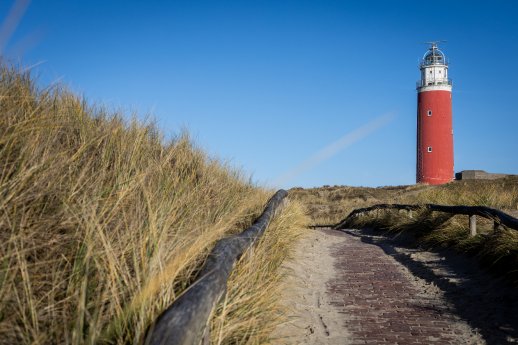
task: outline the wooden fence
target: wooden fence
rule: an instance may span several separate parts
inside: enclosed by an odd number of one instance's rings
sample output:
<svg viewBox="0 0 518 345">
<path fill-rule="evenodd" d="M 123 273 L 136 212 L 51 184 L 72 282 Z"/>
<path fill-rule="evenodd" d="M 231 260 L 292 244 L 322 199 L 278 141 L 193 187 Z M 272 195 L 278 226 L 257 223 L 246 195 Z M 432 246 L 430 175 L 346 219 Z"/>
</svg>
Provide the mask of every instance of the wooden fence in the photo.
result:
<svg viewBox="0 0 518 345">
<path fill-rule="evenodd" d="M 368 212 L 378 210 L 391 209 L 412 211 L 423 210 L 427 210 L 459 215 L 465 215 L 469 216 L 470 233 L 473 237 L 477 234 L 476 227 L 476 216 L 478 216 L 492 220 L 494 223 L 494 230 L 497 231 L 503 226 L 516 230 L 518 230 L 518 219 L 511 216 L 499 210 L 483 206 L 451 206 L 432 204 L 417 205 L 401 204 L 378 204 L 370 207 L 355 209 L 344 219 L 336 225 L 330 226 L 334 229 L 344 229 L 352 218 L 358 215 Z"/>
<path fill-rule="evenodd" d="M 226 290 L 228 278 L 235 264 L 241 255 L 263 234 L 276 210 L 287 195 L 286 190 L 279 190 L 269 201 L 265 209 L 253 225 L 239 234 L 219 240 L 209 255 L 195 282 L 159 316 L 148 332 L 145 344 L 156 345 L 188 345 L 208 344 L 210 339 L 209 328 L 210 316 L 217 303 L 224 294 Z"/>
</svg>

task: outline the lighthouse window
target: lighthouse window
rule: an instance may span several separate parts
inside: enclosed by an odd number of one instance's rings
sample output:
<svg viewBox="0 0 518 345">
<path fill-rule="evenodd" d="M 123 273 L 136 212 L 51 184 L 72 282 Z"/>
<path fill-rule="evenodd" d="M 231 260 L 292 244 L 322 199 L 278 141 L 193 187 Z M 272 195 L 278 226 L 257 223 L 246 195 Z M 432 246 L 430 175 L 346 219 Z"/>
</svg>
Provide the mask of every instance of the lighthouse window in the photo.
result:
<svg viewBox="0 0 518 345">
<path fill-rule="evenodd" d="M 428 116 L 432 116 L 432 111 L 430 110 L 428 110 L 427 114 Z"/>
<path fill-rule="evenodd" d="M 427 146 L 427 151 L 430 152 L 432 152 L 432 148 L 430 145 L 428 148 Z"/>
</svg>

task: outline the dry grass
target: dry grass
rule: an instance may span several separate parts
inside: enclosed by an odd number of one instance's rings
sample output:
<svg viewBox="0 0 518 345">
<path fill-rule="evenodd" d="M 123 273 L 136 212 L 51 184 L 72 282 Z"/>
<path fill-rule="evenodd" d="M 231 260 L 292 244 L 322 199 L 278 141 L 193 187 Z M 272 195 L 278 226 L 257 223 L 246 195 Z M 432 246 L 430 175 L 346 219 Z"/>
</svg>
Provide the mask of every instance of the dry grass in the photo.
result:
<svg viewBox="0 0 518 345">
<path fill-rule="evenodd" d="M 493 180 L 473 180 L 457 181 L 447 184 L 430 188 L 417 195 L 415 201 L 417 203 L 431 203 L 451 205 L 471 205 L 486 206 L 503 210 L 515 214 L 518 209 L 518 176 L 509 176 L 509 177 Z"/>
<path fill-rule="evenodd" d="M 495 233 L 492 221 L 477 217 L 477 235 L 473 237 L 469 236 L 468 216 L 453 216 L 438 212 L 432 212 L 424 209 L 420 211 L 409 213 L 405 211 L 398 212 L 393 210 L 387 211 L 372 212 L 356 218 L 347 223 L 347 227 L 354 228 L 372 228 L 395 233 L 405 232 L 413 235 L 418 243 L 425 248 L 452 248 L 458 251 L 475 257 L 493 273 L 504 276 L 513 283 L 518 284 L 518 231 L 510 229 L 504 229 Z"/>
<path fill-rule="evenodd" d="M 243 229 L 260 213 L 270 193 L 251 185 L 237 172 L 207 157 L 193 146 L 185 134 L 166 143 L 154 126 L 124 120 L 122 114 L 111 113 L 100 107 L 93 107 L 60 87 L 38 90 L 29 76 L 3 65 L 0 69 L 0 225 L 0 344 L 44 344 L 139 343 L 150 322 L 190 284 L 196 271 L 217 239 Z M 274 308 L 275 296 L 267 291 L 246 291 L 239 286 L 253 286 L 259 274 L 261 283 L 274 285 L 278 266 L 296 236 L 302 213 L 294 204 L 277 217 L 264 239 L 253 259 L 242 261 L 230 285 L 226 306 L 232 306 L 233 313 L 246 315 L 237 319 L 224 312 L 221 343 L 243 343 L 248 339 L 261 339 L 269 327 L 269 320 L 255 321 L 263 310 L 267 316 Z M 266 256 L 276 258 L 266 265 Z"/>
<path fill-rule="evenodd" d="M 429 188 L 428 186 L 418 185 L 400 186 L 371 188 L 365 187 L 339 186 L 326 186 L 319 188 L 304 189 L 300 188 L 294 188 L 290 190 L 290 195 L 293 199 L 301 201 L 307 208 L 310 216 L 315 224 L 336 224 L 354 209 L 370 206 L 380 203 L 385 203 L 402 202 L 407 198 L 423 191 Z"/>
<path fill-rule="evenodd" d="M 392 203 L 421 204 L 430 203 L 450 205 L 480 205 L 499 209 L 518 217 L 518 177 L 511 176 L 496 180 L 478 180 L 458 181 L 438 186 L 427 186 L 421 185 L 375 188 L 353 187 L 326 187 L 307 190 L 297 189 L 290 191 L 293 196 L 309 206 L 313 222 L 317 224 L 335 224 L 342 220 L 355 208 L 365 207 L 380 203 Z M 388 210 L 384 211 L 374 211 L 352 220 L 347 226 L 356 228 L 369 227 L 387 231 L 412 233 L 420 244 L 429 247 L 450 247 L 467 254 L 476 256 L 494 272 L 508 277 L 512 281 L 518 284 L 518 231 L 509 229 L 494 234 L 492 221 L 477 217 L 477 228 L 479 235 L 474 237 L 469 236 L 468 216 L 452 216 L 437 212 L 423 211 L 409 213 L 405 211 Z"/>
<path fill-rule="evenodd" d="M 285 321 L 286 312 L 280 303 L 283 276 L 280 267 L 284 260 L 291 258 L 293 246 L 291 244 L 302 234 L 301 230 L 307 226 L 308 222 L 300 203 L 288 201 L 282 217 L 276 217 L 271 226 L 270 235 L 262 238 L 257 247 L 253 248 L 253 255 L 247 254 L 242 257 L 229 282 L 230 287 L 225 299 L 218 309 L 212 325 L 212 344 L 224 344 L 228 343 L 237 344 L 265 344 L 269 342 L 269 336 L 276 326 Z"/>
<path fill-rule="evenodd" d="M 296 188 L 290 189 L 290 196 L 294 199 L 301 201 L 307 208 L 314 224 L 335 224 L 346 217 L 352 210 L 370 206 L 381 203 L 393 203 L 418 204 L 431 203 L 449 205 L 478 205 L 491 207 L 503 210 L 518 217 L 518 176 L 510 176 L 505 178 L 494 180 L 478 180 L 456 181 L 448 184 L 436 186 L 420 185 L 396 186 L 379 187 L 375 188 L 343 186 L 328 186 L 308 189 Z"/>
</svg>

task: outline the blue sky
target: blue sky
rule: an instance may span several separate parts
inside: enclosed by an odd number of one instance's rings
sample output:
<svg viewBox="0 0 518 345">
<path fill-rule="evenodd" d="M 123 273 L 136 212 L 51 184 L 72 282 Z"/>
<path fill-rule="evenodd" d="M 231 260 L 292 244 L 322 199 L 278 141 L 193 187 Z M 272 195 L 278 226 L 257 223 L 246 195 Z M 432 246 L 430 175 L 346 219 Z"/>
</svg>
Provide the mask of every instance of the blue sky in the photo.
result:
<svg viewBox="0 0 518 345">
<path fill-rule="evenodd" d="M 5 57 L 26 66 L 32 66 L 42 85 L 59 81 L 91 101 L 146 118 L 153 117 L 167 137 L 187 128 L 198 145 L 211 154 L 241 169 L 260 185 L 275 185 L 279 187 L 334 185 L 356 185 L 373 186 L 415 183 L 416 101 L 415 81 L 420 77 L 417 63 L 427 49 L 425 41 L 448 40 L 442 47 L 450 61 L 450 77 L 454 80 L 453 99 L 455 170 L 482 169 L 493 172 L 518 173 L 518 66 L 518 1 L 512 1 L 232 1 L 72 1 L 32 0 L 13 34 L 0 42 Z M 354 141 L 335 149 L 338 144 L 372 123 L 377 124 Z M 1 21 L 5 19 L 14 1 L 1 1 L 0 6 Z M 319 153 L 327 152 L 322 159 L 314 159 Z"/>
</svg>

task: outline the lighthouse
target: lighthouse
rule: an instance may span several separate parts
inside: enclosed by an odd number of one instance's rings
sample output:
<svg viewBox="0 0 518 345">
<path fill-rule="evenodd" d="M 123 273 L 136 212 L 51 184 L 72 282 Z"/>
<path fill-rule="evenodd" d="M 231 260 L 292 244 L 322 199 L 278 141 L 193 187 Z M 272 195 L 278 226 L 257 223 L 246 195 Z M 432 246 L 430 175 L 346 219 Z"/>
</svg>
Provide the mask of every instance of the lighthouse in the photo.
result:
<svg viewBox="0 0 518 345">
<path fill-rule="evenodd" d="M 419 65 L 421 78 L 417 83 L 417 150 L 416 183 L 441 184 L 452 181 L 454 174 L 453 145 L 452 110 L 452 83 L 448 76 L 448 63 L 444 54 L 438 47 L 437 42 L 431 42 L 429 48 Z"/>
</svg>

